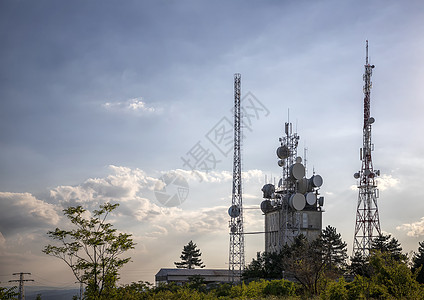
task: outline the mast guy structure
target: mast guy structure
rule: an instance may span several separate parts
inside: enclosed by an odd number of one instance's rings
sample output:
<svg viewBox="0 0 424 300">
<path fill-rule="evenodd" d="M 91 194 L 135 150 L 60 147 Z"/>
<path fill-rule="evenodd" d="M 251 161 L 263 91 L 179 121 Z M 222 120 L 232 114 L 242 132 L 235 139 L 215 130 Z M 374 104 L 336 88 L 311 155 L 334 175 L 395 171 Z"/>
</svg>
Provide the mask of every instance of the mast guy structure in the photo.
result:
<svg viewBox="0 0 424 300">
<path fill-rule="evenodd" d="M 363 76 L 365 83 L 363 88 L 364 94 L 364 113 L 363 136 L 363 146 L 360 150 L 360 159 L 362 163 L 361 171 L 354 174 L 354 177 L 359 180 L 358 183 L 359 194 L 357 206 L 355 230 L 354 236 L 353 253 L 359 252 L 363 255 L 367 255 L 371 247 L 372 240 L 376 237 L 381 234 L 380 224 L 377 201 L 379 194 L 376 181 L 376 177 L 380 176 L 380 171 L 373 168 L 372 157 L 371 153 L 374 149 L 374 145 L 371 140 L 371 126 L 375 121 L 374 117 L 370 117 L 370 92 L 372 85 L 371 80 L 372 70 L 375 66 L 369 64 L 368 57 L 368 41 L 366 41 L 366 57 L 365 72 Z"/>
<path fill-rule="evenodd" d="M 232 204 L 228 211 L 231 218 L 229 223 L 230 233 L 229 266 L 230 282 L 241 281 L 241 276 L 245 266 L 244 245 L 243 213 L 242 198 L 241 158 L 241 140 L 242 136 L 241 131 L 241 109 L 240 105 L 241 101 L 241 74 L 237 73 L 234 76 L 234 97 L 235 101 L 234 108 L 234 150 L 233 173 Z"/>
</svg>

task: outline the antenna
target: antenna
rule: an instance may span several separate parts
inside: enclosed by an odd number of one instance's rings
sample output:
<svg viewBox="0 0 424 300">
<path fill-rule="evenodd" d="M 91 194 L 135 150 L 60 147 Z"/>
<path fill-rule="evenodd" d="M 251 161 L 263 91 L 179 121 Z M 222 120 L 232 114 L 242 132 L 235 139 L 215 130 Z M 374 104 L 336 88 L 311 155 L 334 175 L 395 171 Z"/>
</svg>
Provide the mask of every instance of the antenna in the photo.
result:
<svg viewBox="0 0 424 300">
<path fill-rule="evenodd" d="M 353 175 L 358 181 L 358 185 L 359 193 L 357 207 L 353 249 L 353 253 L 360 252 L 364 256 L 368 254 L 371 248 L 372 240 L 381 234 L 380 224 L 377 201 L 378 193 L 376 177 L 380 175 L 380 171 L 373 168 L 372 157 L 372 152 L 374 149 L 371 139 L 371 126 L 375 121 L 374 117 L 370 117 L 370 92 L 372 85 L 371 80 L 372 70 L 375 66 L 369 64 L 368 55 L 368 39 L 366 42 L 366 57 L 365 72 L 363 76 L 365 83 L 363 88 L 364 94 L 364 114 L 363 137 L 363 146 L 360 150 L 360 159 L 362 163 L 361 170 Z"/>
<path fill-rule="evenodd" d="M 243 217 L 242 194 L 241 160 L 241 141 L 242 137 L 240 115 L 241 117 L 241 110 L 240 106 L 241 100 L 241 74 L 237 73 L 234 76 L 234 146 L 233 175 L 232 204 L 228 211 L 231 218 L 229 226 L 230 228 L 230 239 L 229 262 L 229 274 L 231 282 L 241 281 L 241 277 L 244 270 L 245 261 L 244 250 L 244 238 Z"/>
</svg>

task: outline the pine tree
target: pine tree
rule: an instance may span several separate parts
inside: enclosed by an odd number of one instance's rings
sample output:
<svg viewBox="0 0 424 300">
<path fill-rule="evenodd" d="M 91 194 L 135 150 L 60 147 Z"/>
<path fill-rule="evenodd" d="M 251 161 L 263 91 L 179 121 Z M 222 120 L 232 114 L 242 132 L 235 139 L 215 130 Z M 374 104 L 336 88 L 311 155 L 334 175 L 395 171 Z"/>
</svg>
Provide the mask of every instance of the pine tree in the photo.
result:
<svg viewBox="0 0 424 300">
<path fill-rule="evenodd" d="M 382 235 L 384 234 L 380 235 L 372 241 L 372 245 L 371 246 L 372 250 L 380 251 L 382 253 L 389 253 L 392 258 L 397 261 L 404 261 L 408 260 L 406 255 L 402 253 L 402 248 L 400 244 L 397 239 L 396 239 L 390 235 Z"/>
<path fill-rule="evenodd" d="M 420 283 L 424 283 L 424 241 L 419 243 L 418 253 L 414 253 L 412 260 L 413 265 L 412 266 L 412 271 L 414 272 L 418 271 L 417 277 L 416 280 Z"/>
<path fill-rule="evenodd" d="M 181 262 L 174 262 L 177 268 L 193 269 L 197 266 L 201 268 L 204 268 L 205 266 L 201 260 L 200 258 L 201 254 L 200 250 L 195 248 L 198 246 L 191 241 L 184 247 L 182 253 L 180 257 L 181 258 Z"/>
<path fill-rule="evenodd" d="M 336 228 L 329 225 L 322 231 L 320 238 L 319 244 L 321 248 L 322 253 L 324 262 L 327 270 L 340 271 L 344 270 L 346 266 L 347 254 L 347 244 L 342 239 L 340 233 L 337 233 Z"/>
</svg>

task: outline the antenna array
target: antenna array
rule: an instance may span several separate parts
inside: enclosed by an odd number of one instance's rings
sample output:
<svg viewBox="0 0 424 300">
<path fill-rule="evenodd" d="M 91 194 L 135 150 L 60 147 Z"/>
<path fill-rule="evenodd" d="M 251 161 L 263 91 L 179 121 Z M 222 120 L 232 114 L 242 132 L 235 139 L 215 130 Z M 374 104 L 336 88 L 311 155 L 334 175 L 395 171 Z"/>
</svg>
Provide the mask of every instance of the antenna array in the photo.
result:
<svg viewBox="0 0 424 300">
<path fill-rule="evenodd" d="M 234 97 L 235 101 L 234 108 L 234 150 L 233 173 L 232 204 L 228 211 L 231 218 L 229 223 L 230 233 L 229 266 L 230 282 L 240 281 L 245 264 L 244 247 L 243 211 L 242 200 L 242 189 L 241 166 L 241 140 L 242 136 L 241 129 L 241 74 L 237 73 L 234 76 Z"/>
<path fill-rule="evenodd" d="M 353 253 L 359 252 L 363 255 L 367 255 L 371 247 L 372 240 L 376 237 L 381 234 L 377 200 L 379 195 L 376 182 L 376 177 L 380 176 L 380 170 L 373 170 L 372 156 L 371 154 L 374 149 L 371 139 L 371 126 L 375 121 L 374 117 L 370 117 L 370 91 L 372 87 L 371 78 L 372 74 L 372 70 L 375 66 L 369 64 L 368 57 L 368 41 L 366 41 L 366 57 L 365 72 L 363 76 L 365 83 L 363 88 L 364 94 L 364 113 L 363 136 L 363 146 L 360 150 L 360 159 L 362 163 L 361 170 L 353 175 L 358 181 L 358 186 L 359 192 L 356 217 L 354 240 L 353 249 Z"/>
</svg>

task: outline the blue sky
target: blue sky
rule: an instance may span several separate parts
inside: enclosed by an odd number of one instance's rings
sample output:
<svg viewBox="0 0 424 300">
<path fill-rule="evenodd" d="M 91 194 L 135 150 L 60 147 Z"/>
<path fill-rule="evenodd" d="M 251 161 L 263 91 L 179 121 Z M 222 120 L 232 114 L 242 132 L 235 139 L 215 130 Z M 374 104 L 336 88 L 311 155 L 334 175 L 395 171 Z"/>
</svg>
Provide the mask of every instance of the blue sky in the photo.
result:
<svg viewBox="0 0 424 300">
<path fill-rule="evenodd" d="M 358 188 L 352 174 L 360 170 L 359 149 L 362 143 L 363 75 L 365 59 L 365 42 L 368 38 L 371 63 L 375 65 L 371 95 L 371 115 L 377 120 L 373 127 L 374 167 L 381 170 L 379 207 L 382 230 L 397 237 L 406 252 L 416 250 L 424 234 L 422 177 L 424 144 L 421 137 L 423 101 L 424 4 L 420 1 L 156 1 L 0 1 L 0 249 L 1 281 L 6 282 L 13 272 L 31 272 L 41 285 L 72 285 L 74 280 L 64 264 L 41 253 L 42 246 L 48 243 L 46 232 L 57 226 L 66 227 L 61 211 L 66 205 L 83 204 L 90 209 L 105 201 L 120 202 L 120 206 L 113 220 L 116 228 L 134 235 L 138 247 L 130 254 L 134 261 L 123 270 L 122 282 L 152 280 L 160 267 L 173 267 L 184 245 L 193 240 L 203 252 L 203 260 L 207 267 L 228 268 L 228 208 L 231 202 L 232 157 L 221 155 L 205 137 L 224 116 L 232 121 L 233 73 L 242 73 L 242 94 L 252 93 L 270 113 L 255 120 L 243 143 L 244 203 L 251 208 L 261 203 L 261 188 L 267 178 L 280 176 L 275 153 L 290 108 L 290 118 L 301 137 L 300 146 L 308 148 L 308 170 L 313 169 L 325 179 L 321 193 L 325 196 L 324 226 L 334 225 L 352 249 Z M 189 181 L 188 198 L 179 207 L 166 207 L 157 201 L 154 191 L 160 177 L 170 171 L 176 171 Z M 181 160 L 198 141 L 221 161 L 208 173 L 200 173 L 202 181 Z M 264 248 L 262 236 L 247 236 L 246 241 L 246 262 Z M 246 212 L 246 231 L 263 230 L 263 216 L 255 209 Z"/>
</svg>

